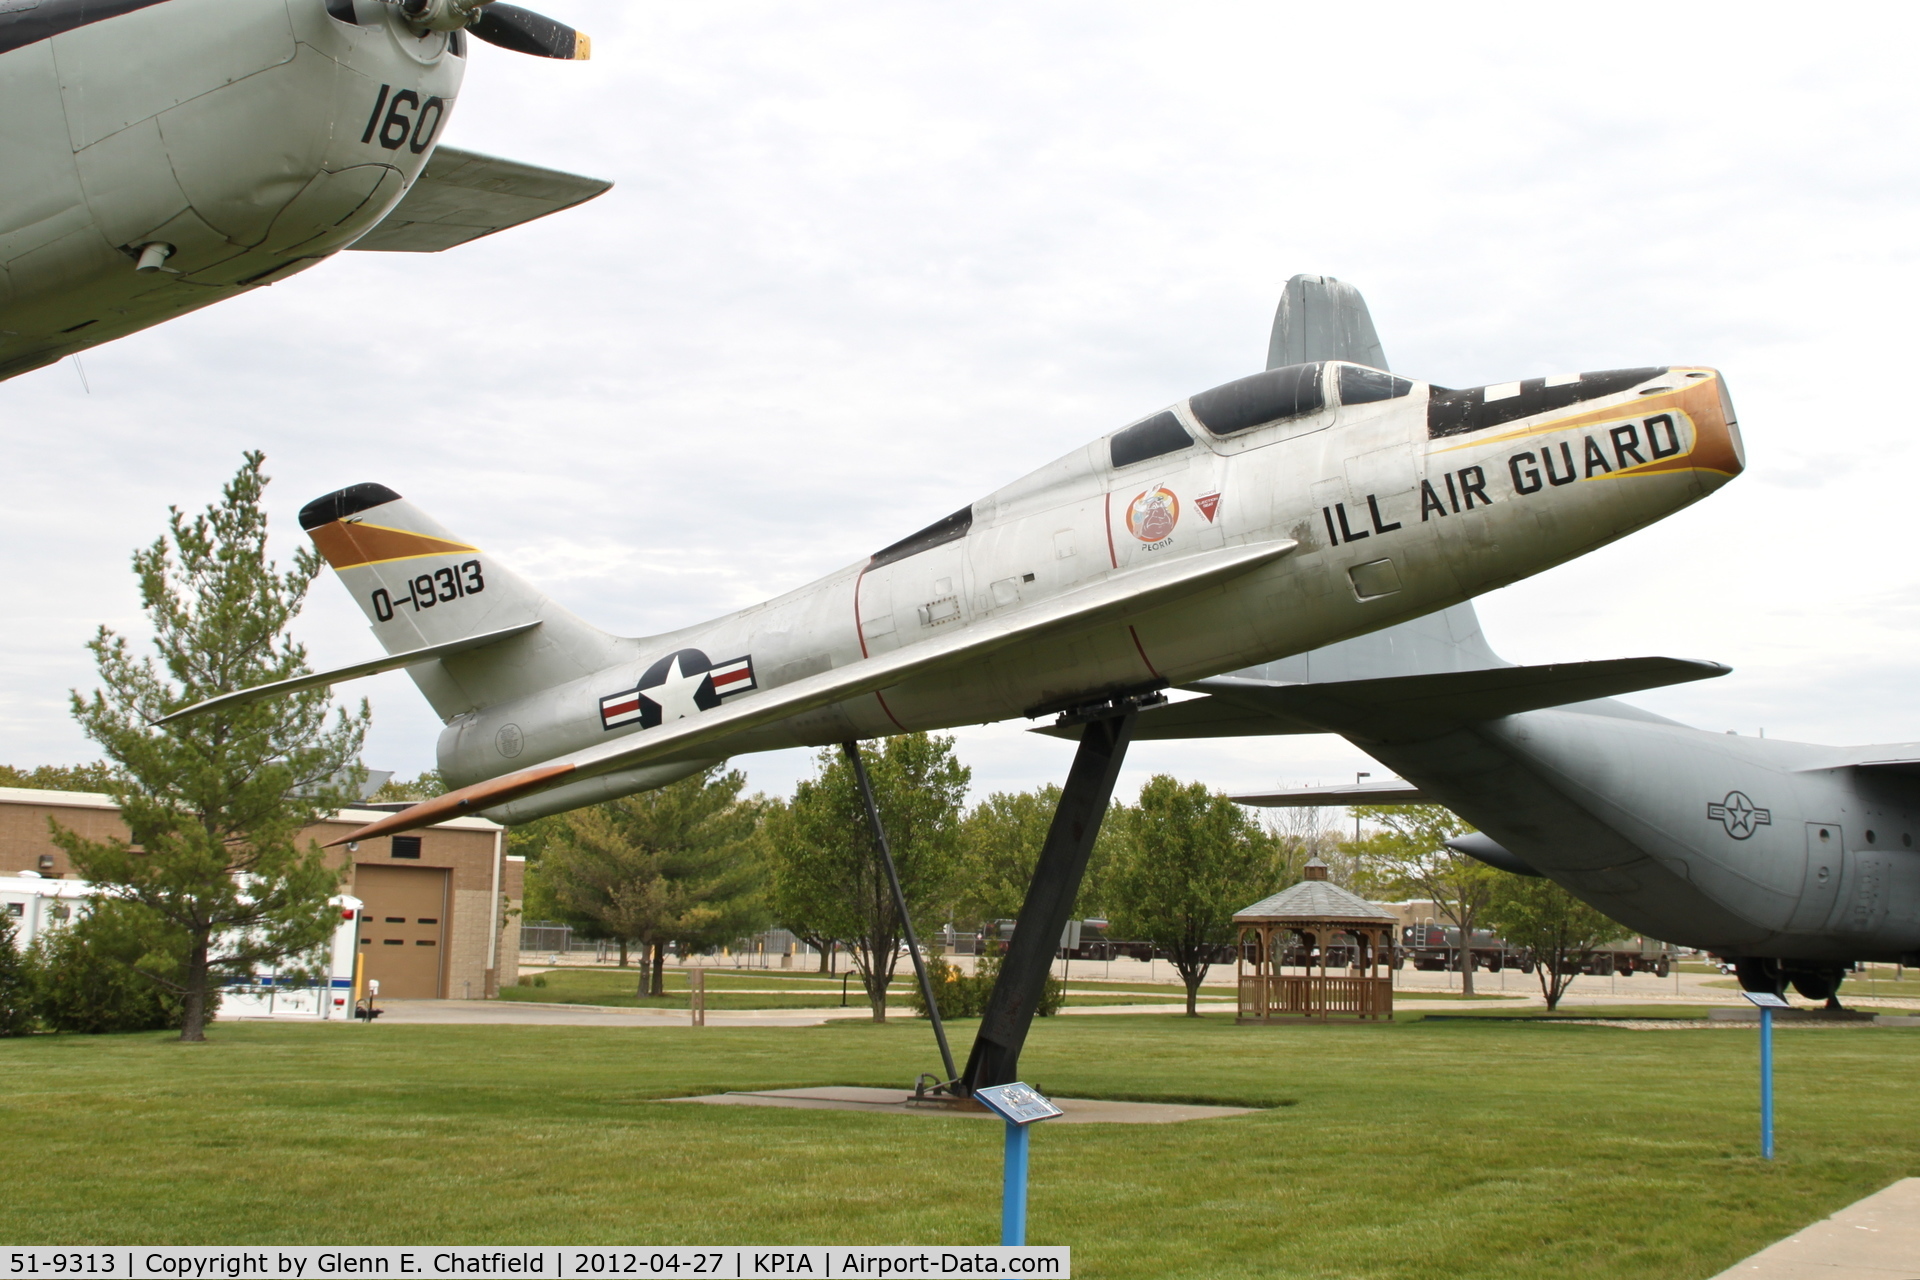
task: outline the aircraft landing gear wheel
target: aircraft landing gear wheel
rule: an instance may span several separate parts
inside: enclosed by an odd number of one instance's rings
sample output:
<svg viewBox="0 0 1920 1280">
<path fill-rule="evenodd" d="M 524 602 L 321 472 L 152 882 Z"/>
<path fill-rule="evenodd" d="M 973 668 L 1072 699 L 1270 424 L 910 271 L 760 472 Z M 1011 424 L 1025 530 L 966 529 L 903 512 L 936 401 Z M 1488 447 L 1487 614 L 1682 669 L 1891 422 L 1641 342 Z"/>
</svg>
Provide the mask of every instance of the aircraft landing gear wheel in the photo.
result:
<svg viewBox="0 0 1920 1280">
<path fill-rule="evenodd" d="M 1736 977 L 1743 991 L 1754 992 L 1769 992 L 1783 996 L 1787 981 L 1774 960 L 1748 957 L 1735 959 L 1734 964 Z"/>
<path fill-rule="evenodd" d="M 1838 965 L 1796 972 L 1791 975 L 1791 982 L 1795 991 L 1807 1000 L 1826 1001 L 1828 1008 L 1840 1008 L 1836 995 L 1844 977 L 1844 969 Z"/>
</svg>

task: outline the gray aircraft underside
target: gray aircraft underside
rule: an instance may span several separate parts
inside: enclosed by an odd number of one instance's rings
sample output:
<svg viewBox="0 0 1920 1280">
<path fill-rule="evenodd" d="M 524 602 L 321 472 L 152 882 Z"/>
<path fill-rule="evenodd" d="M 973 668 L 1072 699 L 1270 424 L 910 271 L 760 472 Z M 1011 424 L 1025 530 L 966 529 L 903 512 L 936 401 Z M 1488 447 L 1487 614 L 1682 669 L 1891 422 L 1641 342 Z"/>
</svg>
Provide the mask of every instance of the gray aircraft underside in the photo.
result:
<svg viewBox="0 0 1920 1280">
<path fill-rule="evenodd" d="M 1243 803 L 1276 806 L 1431 802 L 1446 805 L 1481 830 L 1454 845 L 1504 870 L 1547 876 L 1637 932 L 1742 960 L 1742 981 L 1759 988 L 1788 980 L 1815 999 L 1830 993 L 1841 965 L 1858 959 L 1920 963 L 1920 743 L 1835 747 L 1700 731 L 1616 700 L 1614 694 L 1728 673 L 1720 664 L 1649 658 L 1519 667 L 1500 660 L 1485 640 L 1471 602 L 1315 651 L 1185 686 L 1203 697 L 1145 711 L 1135 734 L 1142 739 L 1326 732 L 1340 734 L 1407 781 L 1368 786 L 1299 789 L 1238 796 Z M 1364 303 L 1348 286 L 1296 277 L 1275 328 L 1274 361 L 1360 352 L 1385 367 Z M 1310 330 L 1298 320 L 1304 307 L 1315 315 Z"/>
<path fill-rule="evenodd" d="M 239 294 L 286 279 L 343 249 L 433 252 L 578 204 L 610 188 L 606 182 L 437 145 L 456 102 L 469 56 L 488 43 L 556 59 L 585 56 L 583 36 L 526 10 L 474 0 L 8 0 L 0 12 L 0 380 Z"/>
</svg>

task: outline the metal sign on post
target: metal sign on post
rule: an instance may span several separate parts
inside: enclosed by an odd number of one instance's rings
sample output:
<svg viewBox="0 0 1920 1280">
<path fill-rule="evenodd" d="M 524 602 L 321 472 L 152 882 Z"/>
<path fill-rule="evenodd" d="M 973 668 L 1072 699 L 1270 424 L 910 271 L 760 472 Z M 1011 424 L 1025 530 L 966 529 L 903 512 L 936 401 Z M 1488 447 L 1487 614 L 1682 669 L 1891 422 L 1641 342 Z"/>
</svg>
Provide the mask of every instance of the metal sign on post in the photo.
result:
<svg viewBox="0 0 1920 1280">
<path fill-rule="evenodd" d="M 1059 1117 L 1065 1113 L 1059 1107 L 1024 1082 L 976 1088 L 971 1096 L 1006 1121 L 1002 1227 L 1002 1245 L 1024 1245 L 1026 1230 L 1028 1155 L 1028 1127 L 1036 1122 Z"/>
<path fill-rule="evenodd" d="M 1774 992 L 1743 992 L 1745 998 L 1758 1008 L 1760 1020 L 1760 1073 L 1761 1141 L 1763 1157 L 1768 1160 L 1774 1159 L 1772 1041 L 1772 1014 L 1775 1009 L 1792 1008 L 1790 1002 Z"/>
</svg>

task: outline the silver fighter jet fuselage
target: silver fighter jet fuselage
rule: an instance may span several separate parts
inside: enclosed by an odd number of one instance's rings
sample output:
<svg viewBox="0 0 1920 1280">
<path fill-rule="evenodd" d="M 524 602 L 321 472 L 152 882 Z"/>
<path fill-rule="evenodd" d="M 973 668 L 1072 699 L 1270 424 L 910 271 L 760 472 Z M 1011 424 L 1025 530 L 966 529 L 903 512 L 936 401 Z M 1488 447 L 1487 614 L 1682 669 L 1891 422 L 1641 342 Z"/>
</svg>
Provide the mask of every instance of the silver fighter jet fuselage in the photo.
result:
<svg viewBox="0 0 1920 1280">
<path fill-rule="evenodd" d="M 444 721 L 439 767 L 456 791 L 380 825 L 389 832 L 476 808 L 513 822 L 658 785 L 733 754 L 1037 715 L 1140 694 L 1333 642 L 1430 612 L 1578 556 L 1700 499 L 1742 470 L 1741 445 L 1722 381 L 1711 368 L 1653 368 L 1540 378 L 1458 392 L 1331 360 L 1272 369 L 1193 396 L 1079 449 L 879 552 L 792 593 L 676 632 L 635 640 L 592 629 L 382 485 L 360 484 L 309 503 L 301 522 L 369 618 L 389 657 L 294 682 L 288 689 L 406 666 Z"/>
</svg>

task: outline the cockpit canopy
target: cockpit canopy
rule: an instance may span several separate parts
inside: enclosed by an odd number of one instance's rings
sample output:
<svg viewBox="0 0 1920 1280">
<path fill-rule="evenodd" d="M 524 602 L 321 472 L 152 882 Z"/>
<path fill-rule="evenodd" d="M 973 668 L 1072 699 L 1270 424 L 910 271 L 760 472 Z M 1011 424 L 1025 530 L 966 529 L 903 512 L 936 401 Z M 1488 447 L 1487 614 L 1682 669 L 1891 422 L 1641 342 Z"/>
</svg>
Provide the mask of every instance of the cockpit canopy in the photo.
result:
<svg viewBox="0 0 1920 1280">
<path fill-rule="evenodd" d="M 1325 406 L 1321 361 L 1272 369 L 1236 380 L 1190 397 L 1189 404 L 1194 417 L 1216 435 L 1232 435 L 1269 423 L 1320 412 Z"/>
<path fill-rule="evenodd" d="M 1187 403 L 1194 418 L 1216 436 L 1227 437 L 1262 427 L 1318 414 L 1330 406 L 1329 390 L 1343 406 L 1365 404 L 1405 397 L 1416 385 L 1410 380 L 1362 365 L 1333 361 L 1305 363 L 1263 371 L 1196 394 Z M 1116 432 L 1109 440 L 1112 465 L 1117 468 L 1188 448 L 1194 440 L 1173 410 L 1166 410 Z"/>
</svg>

